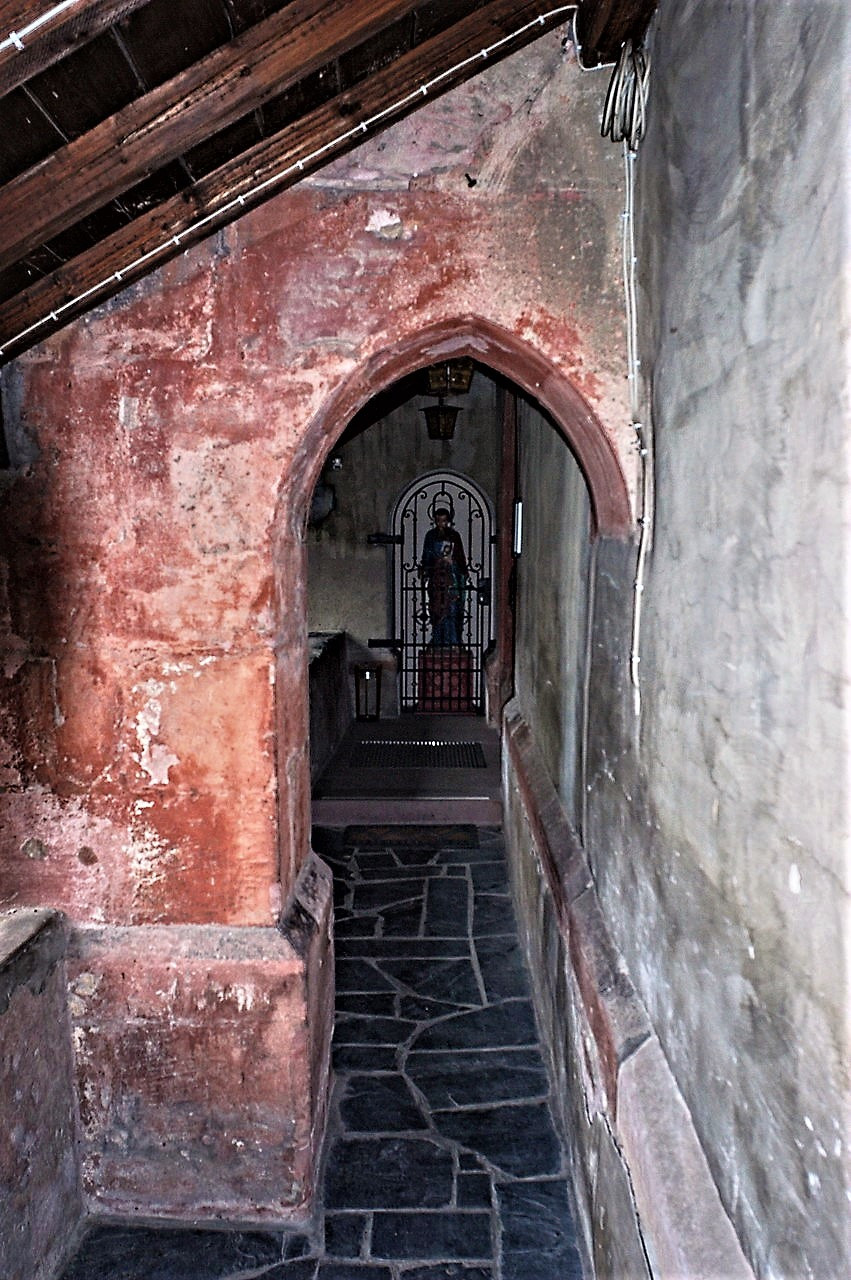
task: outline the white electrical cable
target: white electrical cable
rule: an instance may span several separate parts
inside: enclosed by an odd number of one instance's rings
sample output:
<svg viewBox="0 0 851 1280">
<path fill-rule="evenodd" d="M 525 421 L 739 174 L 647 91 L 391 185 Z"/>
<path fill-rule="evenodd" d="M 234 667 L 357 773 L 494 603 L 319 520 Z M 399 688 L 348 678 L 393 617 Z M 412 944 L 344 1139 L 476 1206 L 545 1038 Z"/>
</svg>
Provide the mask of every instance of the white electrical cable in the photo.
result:
<svg viewBox="0 0 851 1280">
<path fill-rule="evenodd" d="M 635 151 L 625 139 L 623 145 L 626 195 L 624 220 L 623 253 L 625 299 L 627 322 L 627 352 L 631 418 L 640 461 L 641 513 L 639 520 L 639 542 L 636 566 L 630 651 L 630 678 L 633 690 L 634 713 L 637 718 L 641 713 L 640 665 L 640 640 L 646 559 L 652 533 L 654 472 L 652 430 L 641 422 L 639 408 L 639 360 L 637 352 L 637 310 L 635 280 L 636 260 L 634 236 L 634 173 Z"/>
<path fill-rule="evenodd" d="M 650 63 L 643 49 L 634 47 L 631 40 L 627 40 L 624 44 L 609 86 L 604 106 L 600 133 L 616 142 L 626 141 L 631 151 L 637 151 L 646 124 L 646 108 L 650 68 Z"/>
<path fill-rule="evenodd" d="M 628 40 L 623 47 L 606 96 L 601 126 L 602 135 L 623 143 L 625 178 L 625 207 L 623 218 L 622 257 L 626 320 L 627 364 L 631 421 L 640 462 L 641 512 L 639 519 L 639 541 L 635 573 L 629 666 L 635 717 L 641 713 L 640 662 L 640 644 L 644 583 L 647 555 L 651 541 L 654 504 L 654 467 L 652 425 L 641 421 L 636 288 L 636 261 L 634 227 L 634 173 L 635 155 L 644 132 L 650 69 L 649 60 L 642 49 L 635 49 Z"/>
<path fill-rule="evenodd" d="M 24 51 L 27 40 L 43 26 L 49 23 L 62 13 L 77 6 L 83 0 L 63 0 L 19 30 L 10 32 L 8 36 L 0 40 L 0 54 L 13 48 L 19 52 Z"/>
<path fill-rule="evenodd" d="M 576 13 L 577 3 L 555 7 L 520 27 L 508 35 L 447 69 L 364 121 L 338 135 L 332 140 L 258 183 L 247 192 L 233 198 L 116 271 L 110 273 L 95 284 L 19 332 L 0 346 L 0 358 L 11 347 L 28 338 L 51 320 L 55 320 L 103 290 L 115 280 L 121 281 L 136 269 L 149 263 L 174 245 L 179 247 L 183 240 L 193 236 L 204 227 L 225 217 L 228 213 L 311 164 L 329 152 L 356 137 L 365 135 L 369 130 L 422 97 L 428 97 L 434 88 L 464 69 L 489 57 L 535 27 L 542 26 L 556 16 Z M 58 6 L 52 13 L 79 0 L 65 0 L 65 5 Z"/>
</svg>

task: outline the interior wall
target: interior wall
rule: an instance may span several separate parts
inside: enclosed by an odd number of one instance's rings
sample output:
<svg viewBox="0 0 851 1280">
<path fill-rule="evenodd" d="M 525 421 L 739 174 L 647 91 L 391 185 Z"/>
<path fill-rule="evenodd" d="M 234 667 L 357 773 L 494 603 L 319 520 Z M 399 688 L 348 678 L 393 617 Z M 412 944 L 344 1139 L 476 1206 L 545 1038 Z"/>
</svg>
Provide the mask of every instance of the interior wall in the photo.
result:
<svg viewBox="0 0 851 1280">
<path fill-rule="evenodd" d="M 68 913 L 83 984 L 75 1013 L 77 1087 L 89 1104 L 83 1119 L 85 1196 L 93 1211 L 178 1217 L 292 1217 L 309 1205 L 321 1132 L 327 1017 L 328 886 L 310 859 L 305 520 L 312 478 L 345 423 L 326 416 L 341 388 L 425 332 L 445 335 L 461 324 L 484 351 L 477 322 L 487 322 L 490 343 L 524 353 L 524 373 L 545 368 L 552 384 L 569 386 L 596 438 L 621 502 L 633 475 L 618 343 L 620 165 L 596 136 L 601 80 L 579 74 L 563 30 L 546 36 L 237 222 L 3 369 L 4 414 L 17 447 L 2 486 L 0 761 L 4 785 L 0 861 L 3 903 L 58 906 Z M 242 1008 L 248 999 L 274 1045 L 293 1043 L 288 1089 L 241 1106 Z M 196 1116 L 219 1116 L 223 1142 L 244 1141 L 247 1161 L 208 1203 L 210 1146 Z M 271 1139 L 281 1155 L 277 1185 L 270 1188 L 259 1155 Z M 198 1077 L 194 1045 L 204 1043 L 218 1066 L 212 1079 Z M 167 1062 L 140 1052 L 140 1042 L 169 1045 Z M 420 346 L 423 364 L 442 357 L 438 338 Z M 349 418 L 384 384 L 379 377 L 350 407 Z M 190 956 L 193 981 L 171 987 Z M 126 1104 L 112 1080 L 136 1087 Z M 128 1003 L 140 1014 L 138 1026 L 123 1017 Z"/>
<path fill-rule="evenodd" d="M 334 510 L 318 529 L 308 531 L 308 623 L 310 631 L 346 631 L 363 645 L 371 637 L 392 636 L 387 549 L 366 543 L 369 533 L 390 531 L 391 511 L 402 490 L 422 473 L 447 469 L 459 472 L 477 483 L 494 503 L 498 481 L 499 433 L 496 405 L 496 383 L 483 368 L 476 369 L 468 394 L 447 397 L 447 402 L 461 407 L 452 441 L 429 440 L 421 409 L 436 400 L 418 394 L 348 441 L 340 440 L 331 454 L 343 464 L 338 470 L 326 465 L 323 476 L 336 492 Z"/>
<path fill-rule="evenodd" d="M 523 502 L 522 552 L 517 561 L 515 688 L 517 699 L 536 740 L 564 810 L 575 827 L 581 825 L 581 774 L 588 617 L 591 509 L 585 480 L 562 435 L 535 406 L 522 398 L 518 410 L 519 454 L 518 492 Z"/>
<path fill-rule="evenodd" d="M 603 908 L 689 1109 L 727 1212 L 758 1276 L 826 1279 L 846 1274 L 849 1248 L 848 1113 L 849 846 L 848 841 L 848 364 L 849 17 L 839 1 L 801 7 L 764 2 L 717 7 L 672 0 L 660 7 L 654 38 L 650 121 L 639 159 L 637 255 L 642 289 L 642 356 L 656 432 L 656 523 L 643 600 L 640 721 L 633 716 L 624 659 L 630 642 L 621 617 L 631 593 L 632 561 L 613 548 L 598 560 L 588 845 Z"/>
</svg>

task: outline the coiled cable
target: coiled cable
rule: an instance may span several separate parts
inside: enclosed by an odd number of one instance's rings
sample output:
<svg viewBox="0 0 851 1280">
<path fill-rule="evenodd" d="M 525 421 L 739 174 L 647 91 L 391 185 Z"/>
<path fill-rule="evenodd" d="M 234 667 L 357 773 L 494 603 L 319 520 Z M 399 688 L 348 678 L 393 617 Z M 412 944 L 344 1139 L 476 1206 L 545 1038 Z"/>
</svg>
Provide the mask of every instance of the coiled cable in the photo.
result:
<svg viewBox="0 0 851 1280">
<path fill-rule="evenodd" d="M 601 134 L 615 142 L 624 141 L 632 152 L 636 152 L 644 132 L 650 69 L 650 60 L 642 47 L 635 48 L 631 40 L 626 40 L 611 78 L 604 105 L 601 126 Z"/>
</svg>

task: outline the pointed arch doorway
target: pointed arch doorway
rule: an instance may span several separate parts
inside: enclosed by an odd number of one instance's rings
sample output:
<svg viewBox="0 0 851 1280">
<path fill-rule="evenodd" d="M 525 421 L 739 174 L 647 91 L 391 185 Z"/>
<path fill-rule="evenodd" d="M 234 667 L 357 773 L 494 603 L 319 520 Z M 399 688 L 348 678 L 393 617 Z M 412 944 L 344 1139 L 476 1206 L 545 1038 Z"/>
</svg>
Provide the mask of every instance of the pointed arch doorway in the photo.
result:
<svg viewBox="0 0 851 1280">
<path fill-rule="evenodd" d="M 485 701 L 484 661 L 494 639 L 493 579 L 496 531 L 492 506 L 485 492 L 471 479 L 455 471 L 441 470 L 423 474 L 401 491 L 391 514 L 391 532 L 393 551 L 392 584 L 393 635 L 398 639 L 400 659 L 399 688 L 400 711 L 435 714 L 482 714 Z"/>
</svg>

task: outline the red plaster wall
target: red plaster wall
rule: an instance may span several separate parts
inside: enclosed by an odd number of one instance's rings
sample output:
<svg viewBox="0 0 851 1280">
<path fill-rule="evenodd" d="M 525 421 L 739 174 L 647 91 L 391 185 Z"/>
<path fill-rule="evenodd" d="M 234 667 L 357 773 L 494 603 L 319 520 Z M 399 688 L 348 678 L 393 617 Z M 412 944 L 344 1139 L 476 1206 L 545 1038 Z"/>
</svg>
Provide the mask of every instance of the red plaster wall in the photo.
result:
<svg viewBox="0 0 851 1280">
<path fill-rule="evenodd" d="M 5 567 L 0 576 L 0 774 L 6 785 L 0 853 L 0 901 L 58 905 L 78 924 L 139 928 L 131 948 L 144 948 L 149 926 L 261 926 L 273 924 L 308 853 L 310 821 L 303 525 L 313 479 L 351 413 L 394 376 L 460 346 L 507 373 L 561 417 L 588 473 L 601 527 L 623 533 L 629 524 L 630 446 L 623 375 L 619 256 L 620 169 L 595 134 L 600 84 L 569 66 L 555 36 L 419 113 L 340 166 L 271 202 L 29 353 L 4 372 L 4 407 L 37 456 L 4 477 L 0 527 Z M 110 1053 L 128 1083 L 140 1055 L 120 1027 L 122 990 L 110 987 L 110 1002 L 83 1026 L 101 1029 L 78 1067 L 83 1094 Z M 87 1117 L 89 1194 L 107 1197 L 117 1169 L 93 1174 L 97 1145 L 116 1151 L 121 1119 L 106 1105 Z M 161 1121 L 145 1106 L 122 1207 L 132 1213 Z M 173 1205 L 200 1212 L 205 1154 L 193 1147 L 194 1193 L 173 1179 Z M 283 1091 L 277 1112 L 282 1129 L 320 1109 Z M 150 990 L 171 952 L 163 940 L 144 961 L 140 990 Z M 195 1105 L 215 1110 L 229 1086 L 218 1076 L 208 1091 L 196 1081 Z M 174 1053 L 191 1076 L 193 1032 Z M 172 1001 L 145 1015 L 166 1030 Z M 304 1017 L 302 996 L 280 1023 Z M 117 955 L 100 957 L 104 975 L 115 970 Z"/>
<path fill-rule="evenodd" d="M 13 786 L 3 861 L 20 901 L 51 901 L 77 918 L 119 922 L 267 923 L 277 877 L 275 790 L 282 788 L 284 895 L 306 847 L 304 641 L 301 524 L 311 478 L 344 422 L 321 412 L 325 404 L 357 371 L 425 331 L 439 335 L 479 314 L 529 352 L 529 367 L 562 370 L 593 406 L 600 378 L 574 311 L 556 314 L 528 300 L 536 251 L 517 235 L 517 202 L 483 201 L 472 226 L 470 200 L 418 192 L 393 200 L 406 229 L 393 241 L 367 231 L 376 199 L 304 189 L 273 202 L 229 231 L 223 241 L 194 252 L 17 364 L 25 426 L 37 442 L 40 458 L 8 487 L 2 530 L 9 551 L 6 769 Z M 618 442 L 599 435 L 614 475 Z M 45 846 L 41 858 L 21 854 L 32 838 Z M 350 400 L 370 396 L 368 377 Z"/>
</svg>

